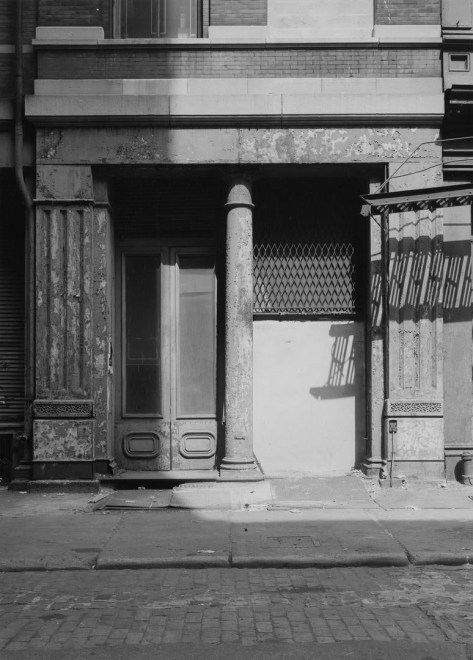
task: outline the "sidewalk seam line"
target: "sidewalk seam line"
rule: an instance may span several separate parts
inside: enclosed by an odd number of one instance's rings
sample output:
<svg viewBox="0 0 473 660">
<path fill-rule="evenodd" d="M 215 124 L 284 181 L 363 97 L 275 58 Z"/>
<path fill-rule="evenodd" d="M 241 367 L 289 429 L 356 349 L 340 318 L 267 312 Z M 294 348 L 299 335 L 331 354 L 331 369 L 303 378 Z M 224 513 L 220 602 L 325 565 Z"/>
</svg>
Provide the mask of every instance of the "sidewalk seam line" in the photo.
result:
<svg viewBox="0 0 473 660">
<path fill-rule="evenodd" d="M 112 539 L 115 534 L 120 526 L 123 520 L 124 512 L 119 513 L 119 518 L 116 524 L 111 531 L 109 535 L 105 540 L 102 546 L 101 551 L 97 554 L 95 558 L 95 563 L 91 566 L 92 570 L 97 570 L 101 567 L 98 566 L 100 557 L 103 553 L 106 547 Z"/>
<path fill-rule="evenodd" d="M 406 546 L 390 532 L 382 522 L 370 512 L 368 513 L 372 518 L 386 534 L 394 540 L 403 550 L 410 565 L 415 565 L 414 559 L 412 555 Z"/>
</svg>

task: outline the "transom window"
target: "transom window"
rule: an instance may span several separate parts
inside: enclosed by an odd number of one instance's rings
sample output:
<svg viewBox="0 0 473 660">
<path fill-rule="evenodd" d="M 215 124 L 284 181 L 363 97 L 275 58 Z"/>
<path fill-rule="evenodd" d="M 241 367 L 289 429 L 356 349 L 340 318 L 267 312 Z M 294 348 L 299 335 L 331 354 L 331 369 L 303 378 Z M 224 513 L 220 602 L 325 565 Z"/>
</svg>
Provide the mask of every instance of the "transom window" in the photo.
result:
<svg viewBox="0 0 473 660">
<path fill-rule="evenodd" d="M 195 38 L 201 36 L 201 0 L 119 0 L 119 11 L 120 27 L 118 31 L 122 38 Z"/>
</svg>

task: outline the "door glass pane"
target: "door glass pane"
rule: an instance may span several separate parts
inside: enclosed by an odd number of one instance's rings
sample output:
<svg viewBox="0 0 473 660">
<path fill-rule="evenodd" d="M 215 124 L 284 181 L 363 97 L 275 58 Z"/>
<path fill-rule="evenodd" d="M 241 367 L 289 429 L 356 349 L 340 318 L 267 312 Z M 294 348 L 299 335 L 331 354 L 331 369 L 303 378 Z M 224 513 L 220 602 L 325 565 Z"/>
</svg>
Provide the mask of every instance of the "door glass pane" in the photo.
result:
<svg viewBox="0 0 473 660">
<path fill-rule="evenodd" d="M 160 260 L 160 256 L 126 256 L 125 261 L 125 406 L 125 412 L 129 414 L 161 414 L 160 328 L 161 324 L 160 313 L 161 306 Z"/>
<path fill-rule="evenodd" d="M 178 285 L 179 311 L 178 344 L 179 355 L 178 378 L 179 414 L 183 415 L 202 414 L 215 414 L 215 368 L 216 320 L 215 297 L 215 265 L 213 256 L 180 256 L 178 263 L 179 272 Z"/>
<path fill-rule="evenodd" d="M 125 0 L 121 3 L 122 11 L 122 35 L 126 38 L 150 38 L 157 36 L 156 31 L 157 21 L 157 4 L 158 0 Z"/>
<path fill-rule="evenodd" d="M 166 38 L 182 38 L 197 37 L 197 0 L 159 0 L 160 7 L 159 22 L 160 36 Z"/>
</svg>

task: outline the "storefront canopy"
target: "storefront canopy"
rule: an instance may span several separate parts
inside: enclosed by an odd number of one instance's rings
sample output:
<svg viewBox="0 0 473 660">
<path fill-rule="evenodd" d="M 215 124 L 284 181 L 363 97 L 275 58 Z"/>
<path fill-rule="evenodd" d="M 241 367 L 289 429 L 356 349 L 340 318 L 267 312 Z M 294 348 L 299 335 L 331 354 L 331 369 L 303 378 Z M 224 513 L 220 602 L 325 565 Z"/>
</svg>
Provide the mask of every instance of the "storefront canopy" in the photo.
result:
<svg viewBox="0 0 473 660">
<path fill-rule="evenodd" d="M 379 214 L 385 211 L 393 213 L 426 209 L 430 210 L 447 207 L 468 205 L 472 203 L 473 193 L 473 183 L 471 184 L 459 184 L 418 189 L 362 195 L 361 197 L 364 202 L 361 213 L 362 215 Z"/>
</svg>

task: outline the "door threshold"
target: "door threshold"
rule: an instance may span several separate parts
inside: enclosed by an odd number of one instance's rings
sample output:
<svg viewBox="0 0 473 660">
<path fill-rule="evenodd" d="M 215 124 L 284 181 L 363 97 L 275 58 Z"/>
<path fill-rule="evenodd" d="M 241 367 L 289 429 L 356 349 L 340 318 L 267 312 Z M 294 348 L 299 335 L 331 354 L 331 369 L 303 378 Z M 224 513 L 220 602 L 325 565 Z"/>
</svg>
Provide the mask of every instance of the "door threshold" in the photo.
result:
<svg viewBox="0 0 473 660">
<path fill-rule="evenodd" d="M 100 481 L 102 485 L 113 485 L 118 488 L 145 485 L 156 488 L 161 484 L 166 488 L 183 483 L 196 482 L 216 482 L 218 478 L 219 474 L 217 470 L 175 470 L 165 471 L 161 470 L 153 471 L 138 471 L 126 470 L 115 476 L 100 476 Z"/>
</svg>

